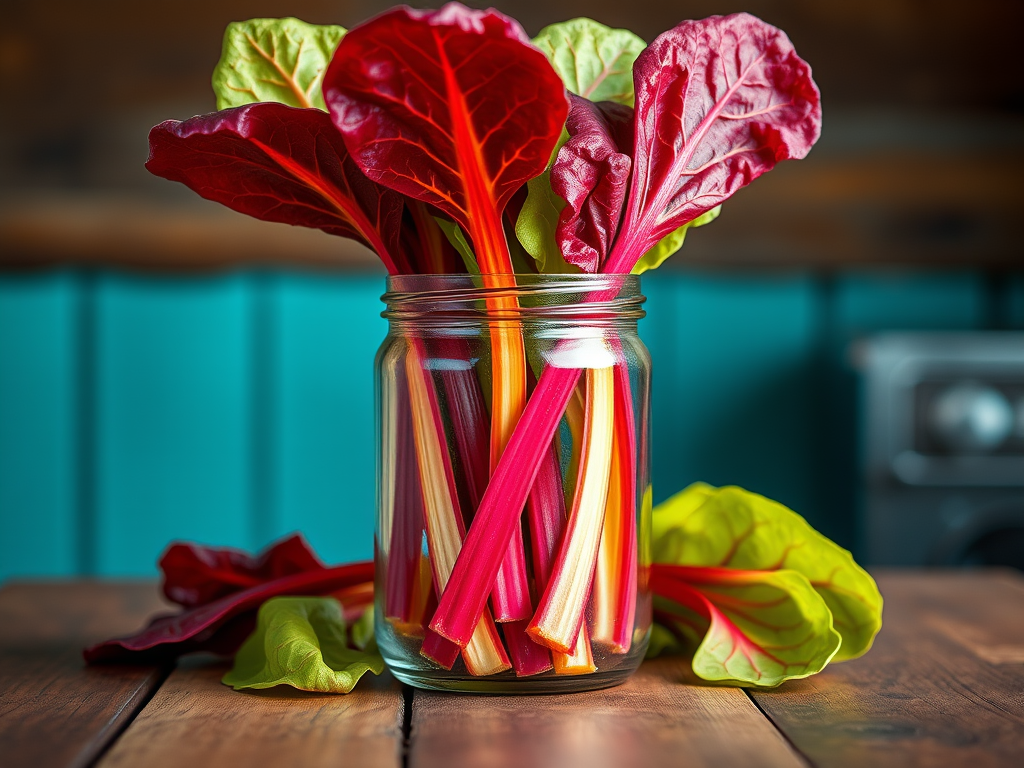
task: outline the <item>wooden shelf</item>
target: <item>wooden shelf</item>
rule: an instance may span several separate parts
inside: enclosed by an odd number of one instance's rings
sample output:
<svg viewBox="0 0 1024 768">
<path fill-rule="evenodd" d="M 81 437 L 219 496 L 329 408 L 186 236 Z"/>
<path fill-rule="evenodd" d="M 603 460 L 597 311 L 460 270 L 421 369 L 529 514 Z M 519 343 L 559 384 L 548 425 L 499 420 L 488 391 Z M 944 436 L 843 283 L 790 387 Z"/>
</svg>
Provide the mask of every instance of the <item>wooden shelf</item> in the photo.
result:
<svg viewBox="0 0 1024 768">
<path fill-rule="evenodd" d="M 812 154 L 806 161 L 785 163 L 728 201 L 718 222 L 691 233 L 682 252 L 668 262 L 669 268 L 798 268 L 827 269 L 858 266 L 1022 268 L 1018 227 L 1024 206 L 1024 155 L 973 156 L 881 155 L 835 159 Z M 96 195 L 36 197 L 6 202 L 0 211 L 0 268 L 29 268 L 62 264 L 174 270 L 218 269 L 255 264 L 335 270 L 382 271 L 376 257 L 360 244 L 311 230 L 256 221 L 208 202 L 171 205 L 148 199 Z"/>
</svg>

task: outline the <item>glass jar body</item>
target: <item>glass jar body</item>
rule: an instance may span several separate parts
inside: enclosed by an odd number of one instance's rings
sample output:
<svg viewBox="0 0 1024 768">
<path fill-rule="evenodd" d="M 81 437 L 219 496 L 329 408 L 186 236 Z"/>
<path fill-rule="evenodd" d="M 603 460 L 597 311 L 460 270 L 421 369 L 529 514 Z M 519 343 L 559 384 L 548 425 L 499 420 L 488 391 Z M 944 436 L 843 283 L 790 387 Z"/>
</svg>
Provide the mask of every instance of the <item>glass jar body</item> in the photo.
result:
<svg viewBox="0 0 1024 768">
<path fill-rule="evenodd" d="M 377 455 L 377 520 L 375 540 L 375 627 L 377 644 L 395 677 L 421 688 L 501 693 L 566 692 L 602 688 L 622 682 L 641 664 L 651 626 L 651 597 L 647 586 L 650 557 L 650 358 L 636 331 L 643 299 L 636 276 L 557 275 L 480 276 L 422 275 L 388 278 L 388 332 L 376 359 Z M 451 628 L 460 621 L 471 629 L 461 637 Z"/>
</svg>

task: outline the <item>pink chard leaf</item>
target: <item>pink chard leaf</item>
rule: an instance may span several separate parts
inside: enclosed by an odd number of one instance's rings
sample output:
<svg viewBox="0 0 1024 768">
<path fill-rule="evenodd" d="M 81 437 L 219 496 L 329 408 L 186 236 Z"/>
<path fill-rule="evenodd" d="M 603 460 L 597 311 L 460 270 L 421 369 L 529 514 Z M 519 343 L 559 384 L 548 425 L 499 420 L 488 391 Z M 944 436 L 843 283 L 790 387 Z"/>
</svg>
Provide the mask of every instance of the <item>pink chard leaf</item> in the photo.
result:
<svg viewBox="0 0 1024 768">
<path fill-rule="evenodd" d="M 819 92 L 811 77 L 810 67 L 798 57 L 786 34 L 750 15 L 743 13 L 685 22 L 659 36 L 635 61 L 634 78 L 636 113 L 633 170 L 627 211 L 604 271 L 627 272 L 663 237 L 717 206 L 743 186 L 774 167 L 780 160 L 804 158 L 820 134 L 821 116 Z"/>
<path fill-rule="evenodd" d="M 374 181 L 443 210 L 468 233 L 484 273 L 512 272 L 502 223 L 502 211 L 518 189 L 528 180 L 542 172 L 564 124 L 567 108 L 564 86 L 542 53 L 534 48 L 517 22 L 493 10 L 477 11 L 452 2 L 438 11 L 419 11 L 404 7 L 393 9 L 350 31 L 342 40 L 324 78 L 324 96 L 329 110 L 360 168 Z"/>
<path fill-rule="evenodd" d="M 407 271 L 399 250 L 403 202 L 401 196 L 368 180 L 351 159 L 339 134 L 326 113 L 315 109 L 299 109 L 270 102 L 256 103 L 182 121 L 165 121 L 150 131 L 150 157 L 145 167 L 157 176 L 183 183 L 201 196 L 258 219 L 320 229 L 334 235 L 355 239 L 375 250 L 391 273 Z"/>
<path fill-rule="evenodd" d="M 565 260 L 590 273 L 597 272 L 607 256 L 618 228 L 627 191 L 631 167 L 633 111 L 630 107 L 612 102 L 594 103 L 572 94 L 566 128 L 570 138 L 559 152 L 551 173 L 551 189 L 568 203 L 561 213 L 556 231 L 556 239 Z"/>
</svg>

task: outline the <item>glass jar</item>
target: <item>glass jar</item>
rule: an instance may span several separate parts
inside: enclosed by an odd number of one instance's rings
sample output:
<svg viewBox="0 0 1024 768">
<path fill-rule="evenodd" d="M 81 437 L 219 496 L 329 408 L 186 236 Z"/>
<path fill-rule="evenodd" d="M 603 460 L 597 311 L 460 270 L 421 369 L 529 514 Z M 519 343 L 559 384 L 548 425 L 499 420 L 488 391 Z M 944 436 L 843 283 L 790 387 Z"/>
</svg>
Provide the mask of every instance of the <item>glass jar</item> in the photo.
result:
<svg viewBox="0 0 1024 768">
<path fill-rule="evenodd" d="M 650 358 L 636 331 L 643 313 L 638 277 L 629 275 L 529 275 L 421 275 L 389 277 L 385 297 L 390 330 L 376 357 L 377 448 L 377 522 L 375 540 L 375 627 L 378 646 L 395 677 L 420 688 L 501 693 L 569 692 L 602 688 L 623 682 L 642 662 L 650 634 Z"/>
</svg>

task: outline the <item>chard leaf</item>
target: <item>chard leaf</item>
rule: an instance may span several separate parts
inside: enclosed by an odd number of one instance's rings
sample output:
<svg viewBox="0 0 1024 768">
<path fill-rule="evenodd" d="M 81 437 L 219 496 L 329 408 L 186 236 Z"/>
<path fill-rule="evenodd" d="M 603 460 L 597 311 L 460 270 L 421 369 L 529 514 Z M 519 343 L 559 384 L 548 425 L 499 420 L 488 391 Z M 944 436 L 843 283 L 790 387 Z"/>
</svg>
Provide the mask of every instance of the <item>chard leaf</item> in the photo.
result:
<svg viewBox="0 0 1024 768">
<path fill-rule="evenodd" d="M 635 143 L 629 200 L 618 236 L 603 271 L 617 273 L 629 272 L 639 259 L 667 235 L 716 206 L 781 160 L 804 157 L 820 134 L 821 116 L 820 97 L 809 68 L 797 55 L 785 33 L 750 15 L 741 13 L 682 23 L 660 36 L 638 56 L 633 69 L 636 98 Z"/>
<path fill-rule="evenodd" d="M 367 670 L 380 675 L 384 668 L 384 661 L 371 642 L 366 650 L 348 647 L 346 627 L 340 603 L 332 598 L 318 597 L 279 597 L 267 601 L 259 610 L 256 630 L 245 642 L 236 655 L 233 667 L 221 681 L 237 690 L 270 688 L 279 685 L 288 685 L 301 690 L 330 693 L 349 693 Z"/>
<path fill-rule="evenodd" d="M 435 217 L 436 222 L 448 241 L 455 249 L 462 259 L 468 272 L 472 274 L 480 274 L 475 255 L 460 226 L 453 221 L 439 217 Z"/>
<path fill-rule="evenodd" d="M 882 598 L 872 577 L 855 562 L 851 554 L 812 528 L 802 517 L 779 503 L 737 487 L 712 488 L 702 483 L 688 488 L 656 507 L 653 514 L 654 559 L 656 563 L 771 572 L 793 571 L 805 577 L 832 613 L 835 628 L 842 637 L 842 644 L 834 660 L 839 661 L 858 657 L 868 650 L 881 625 Z"/>
<path fill-rule="evenodd" d="M 403 206 L 401 196 L 367 179 L 352 160 L 340 136 L 326 113 L 313 109 L 299 109 L 267 101 L 179 121 L 170 120 L 154 127 L 149 135 L 150 155 L 145 167 L 155 175 L 184 184 L 201 196 L 258 219 L 320 229 L 328 233 L 358 240 L 376 251 L 390 273 L 407 270 L 399 244 Z"/>
<path fill-rule="evenodd" d="M 109 640 L 85 649 L 83 653 L 86 663 L 162 661 L 195 651 L 205 651 L 222 654 L 233 654 L 254 626 L 256 610 L 270 598 L 285 595 L 344 594 L 343 600 L 357 608 L 364 603 L 366 596 L 365 586 L 372 588 L 373 562 L 358 562 L 347 565 L 296 573 L 260 583 L 176 614 L 159 616 L 134 635 Z"/>
<path fill-rule="evenodd" d="M 564 124 L 568 106 L 563 84 L 542 53 L 533 47 L 517 22 L 493 10 L 481 11 L 450 3 L 436 11 L 396 7 L 351 30 L 339 45 L 323 81 L 327 106 L 356 163 L 371 180 L 436 207 L 459 223 L 472 243 L 482 274 L 512 273 L 513 269 L 501 218 L 506 205 L 521 186 L 543 171 Z"/>
<path fill-rule="evenodd" d="M 159 567 L 163 575 L 162 591 L 168 600 L 188 608 L 196 607 L 237 591 L 286 576 L 311 571 L 324 570 L 326 566 L 320 561 L 300 534 L 294 534 L 271 545 L 255 556 L 233 548 L 217 548 L 182 542 L 171 544 L 159 560 Z"/>
<path fill-rule="evenodd" d="M 682 247 L 687 231 L 692 227 L 700 227 L 715 220 L 720 214 L 721 206 L 719 205 L 690 222 L 685 224 L 662 239 L 650 250 L 642 256 L 632 270 L 633 274 L 641 274 L 646 271 L 657 268 L 669 257 L 675 253 Z"/>
<path fill-rule="evenodd" d="M 568 204 L 561 212 L 555 237 L 563 258 L 589 274 L 600 271 L 619 225 L 630 176 L 633 112 L 630 107 L 610 102 L 595 103 L 572 94 L 566 128 L 569 138 L 559 152 L 551 171 L 551 189 Z"/>
<path fill-rule="evenodd" d="M 652 580 L 652 589 L 659 595 L 682 607 L 679 630 L 686 636 L 688 628 L 701 629 L 691 618 L 695 614 L 705 621 L 706 631 L 694 653 L 692 664 L 695 673 L 703 679 L 731 684 L 774 687 L 789 679 L 806 677 L 822 670 L 840 647 L 841 638 L 832 625 L 832 615 L 825 603 L 804 576 L 794 571 L 738 571 L 716 568 L 656 567 Z"/>
<path fill-rule="evenodd" d="M 631 106 L 634 102 L 633 63 L 646 44 L 643 40 L 628 30 L 613 29 L 587 18 L 579 18 L 546 26 L 532 42 L 544 52 L 569 91 L 595 101 L 610 101 Z"/>
<path fill-rule="evenodd" d="M 213 73 L 212 84 L 217 97 L 217 110 L 258 102 L 279 102 L 293 107 L 327 109 L 320 88 L 324 71 L 346 30 L 339 26 L 323 26 L 308 24 L 294 18 L 261 18 L 229 24 L 225 31 L 221 57 Z"/>
<path fill-rule="evenodd" d="M 582 270 L 565 261 L 557 244 L 555 235 L 559 220 L 559 215 L 567 203 L 552 190 L 550 180 L 550 170 L 547 170 L 527 183 L 528 195 L 516 224 L 516 236 L 523 247 L 536 261 L 538 270 L 542 273 L 555 273 L 559 274 L 578 273 Z"/>
</svg>

